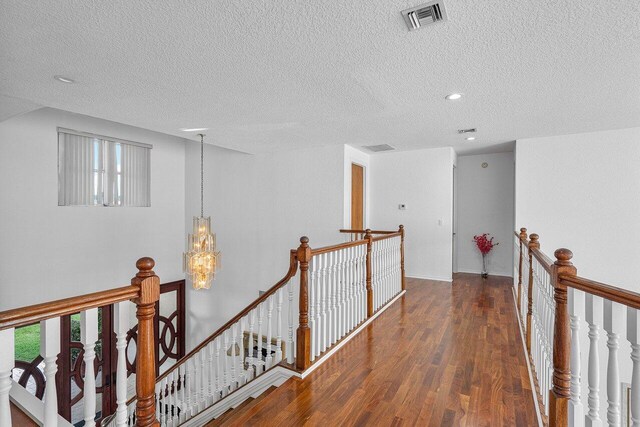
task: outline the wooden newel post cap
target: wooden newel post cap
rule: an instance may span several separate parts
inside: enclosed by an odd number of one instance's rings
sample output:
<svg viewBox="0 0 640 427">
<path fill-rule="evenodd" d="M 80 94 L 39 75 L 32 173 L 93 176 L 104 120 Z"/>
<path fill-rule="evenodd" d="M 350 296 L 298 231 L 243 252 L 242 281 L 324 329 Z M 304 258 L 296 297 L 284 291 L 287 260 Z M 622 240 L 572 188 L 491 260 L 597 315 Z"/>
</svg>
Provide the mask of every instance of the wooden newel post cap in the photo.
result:
<svg viewBox="0 0 640 427">
<path fill-rule="evenodd" d="M 538 234 L 532 233 L 529 237 L 530 240 L 529 245 L 530 248 L 538 248 L 540 247 L 539 238 Z"/>
<path fill-rule="evenodd" d="M 304 245 L 308 245 L 309 239 L 307 236 L 303 236 L 300 238 L 300 242 L 304 247 Z"/>
<path fill-rule="evenodd" d="M 138 259 L 136 263 L 136 268 L 139 270 L 135 277 L 143 278 L 150 277 L 155 275 L 153 268 L 155 266 L 155 262 L 152 258 L 148 257 L 145 257 Z"/>
<path fill-rule="evenodd" d="M 520 229 L 521 234 L 524 233 L 528 232 L 527 231 L 527 229 L 523 227 L 521 228 Z"/>
<path fill-rule="evenodd" d="M 365 232 L 365 237 L 370 237 L 371 233 L 371 229 L 366 229 Z"/>
<path fill-rule="evenodd" d="M 399 231 L 403 231 L 404 229 L 404 225 L 399 225 Z"/>
<path fill-rule="evenodd" d="M 573 253 L 569 249 L 563 248 L 562 248 L 555 250 L 554 255 L 556 258 L 555 264 L 558 265 L 568 266 L 573 265 L 571 261 L 573 257 Z"/>
</svg>

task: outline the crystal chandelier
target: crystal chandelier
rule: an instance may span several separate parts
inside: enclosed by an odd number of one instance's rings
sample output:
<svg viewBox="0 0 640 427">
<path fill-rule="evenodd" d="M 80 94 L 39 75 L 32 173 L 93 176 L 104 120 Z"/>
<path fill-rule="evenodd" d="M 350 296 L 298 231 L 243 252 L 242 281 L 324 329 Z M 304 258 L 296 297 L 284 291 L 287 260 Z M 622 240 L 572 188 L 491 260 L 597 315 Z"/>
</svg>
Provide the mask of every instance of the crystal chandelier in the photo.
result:
<svg viewBox="0 0 640 427">
<path fill-rule="evenodd" d="M 203 210 L 204 180 L 203 170 L 204 166 L 204 141 L 203 143 L 204 134 L 199 134 L 201 141 L 201 208 L 200 217 L 193 217 L 193 232 L 188 235 L 187 250 L 183 255 L 183 271 L 188 274 L 194 289 L 209 289 L 215 276 L 216 270 L 220 268 L 220 263 L 221 255 L 220 251 L 216 251 L 216 239 L 215 234 L 211 232 L 211 217 L 204 217 Z"/>
</svg>

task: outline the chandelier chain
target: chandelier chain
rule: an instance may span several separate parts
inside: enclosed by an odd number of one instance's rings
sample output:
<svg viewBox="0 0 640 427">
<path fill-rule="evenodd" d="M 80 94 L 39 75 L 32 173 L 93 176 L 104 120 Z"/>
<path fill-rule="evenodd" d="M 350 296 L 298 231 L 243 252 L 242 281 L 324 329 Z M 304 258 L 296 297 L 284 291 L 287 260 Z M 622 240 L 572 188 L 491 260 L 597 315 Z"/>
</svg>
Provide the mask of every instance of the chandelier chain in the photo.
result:
<svg viewBox="0 0 640 427">
<path fill-rule="evenodd" d="M 204 217 L 203 212 L 204 187 L 204 169 L 203 171 L 204 163 L 204 144 L 203 140 L 204 136 L 203 134 L 200 134 L 201 140 L 201 195 L 200 193 L 201 199 L 201 212 L 200 217 Z"/>
</svg>

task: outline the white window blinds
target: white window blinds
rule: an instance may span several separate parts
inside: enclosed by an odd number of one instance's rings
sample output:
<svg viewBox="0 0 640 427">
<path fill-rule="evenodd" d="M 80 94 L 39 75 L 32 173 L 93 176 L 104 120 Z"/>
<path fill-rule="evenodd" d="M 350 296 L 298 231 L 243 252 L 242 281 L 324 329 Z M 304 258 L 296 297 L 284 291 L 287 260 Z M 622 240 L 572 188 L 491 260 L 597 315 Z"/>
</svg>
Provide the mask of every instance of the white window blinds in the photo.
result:
<svg viewBox="0 0 640 427">
<path fill-rule="evenodd" d="M 58 148 L 59 188 L 58 201 L 60 206 L 150 206 L 150 154 L 151 146 L 122 140 L 63 129 L 58 129 Z"/>
</svg>

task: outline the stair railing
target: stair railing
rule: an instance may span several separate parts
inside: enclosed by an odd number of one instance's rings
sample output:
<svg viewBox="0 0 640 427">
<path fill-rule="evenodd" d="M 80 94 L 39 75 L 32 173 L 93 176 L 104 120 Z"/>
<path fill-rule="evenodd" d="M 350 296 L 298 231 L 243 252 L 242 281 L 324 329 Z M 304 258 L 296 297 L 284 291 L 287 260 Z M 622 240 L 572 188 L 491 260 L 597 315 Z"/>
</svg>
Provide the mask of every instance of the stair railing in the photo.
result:
<svg viewBox="0 0 640 427">
<path fill-rule="evenodd" d="M 571 262 L 573 255 L 571 251 L 563 248 L 555 251 L 553 261 L 540 251 L 539 236 L 533 233 L 527 238 L 527 230 L 523 228 L 516 235 L 514 248 L 517 261 L 516 295 L 520 318 L 525 329 L 528 356 L 535 371 L 539 391 L 538 396 L 550 426 L 602 425 L 605 414 L 601 414 L 601 399 L 606 398 L 606 422 L 611 426 L 626 425 L 640 426 L 640 294 L 578 276 L 576 267 Z M 606 387 L 600 386 L 601 370 L 599 343 L 601 329 L 606 332 L 608 350 L 605 377 Z M 582 395 L 583 372 L 580 353 L 588 352 L 587 380 L 588 396 Z M 625 336 L 632 348 L 628 358 L 620 358 L 620 336 Z M 580 328 L 584 318 L 588 326 L 586 338 Z M 624 366 L 632 365 L 631 369 L 620 369 L 620 360 Z"/>
<path fill-rule="evenodd" d="M 56 376 L 57 369 L 56 361 L 60 352 L 60 317 L 81 312 L 81 339 L 84 346 L 83 359 L 85 367 L 84 390 L 84 426 L 95 426 L 96 406 L 96 390 L 94 366 L 95 358 L 95 346 L 98 339 L 98 307 L 115 304 L 116 329 L 118 357 L 117 378 L 119 385 L 116 392 L 118 407 L 117 412 L 121 414 L 126 410 L 126 376 L 127 370 L 125 354 L 126 342 L 126 332 L 129 328 L 128 322 L 129 300 L 136 305 L 137 312 L 136 403 L 138 426 L 155 426 L 155 401 L 154 397 L 155 369 L 154 319 L 155 305 L 159 298 L 159 279 L 153 271 L 154 261 L 150 258 L 142 258 L 137 261 L 138 274 L 131 280 L 131 285 L 119 288 L 6 311 L 0 313 L 0 427 L 12 426 L 11 413 L 11 400 L 27 406 L 22 408 L 31 416 L 35 416 L 38 422 L 47 426 L 72 425 L 58 415 L 58 406 Z M 45 388 L 43 403 L 11 379 L 15 359 L 14 336 L 16 327 L 32 324 L 40 322 L 41 354 L 44 359 Z"/>
<path fill-rule="evenodd" d="M 170 369 L 158 377 L 155 386 L 156 416 L 161 426 L 172 426 L 187 422 L 205 410 L 223 404 L 225 398 L 272 369 L 279 366 L 302 373 L 323 357 L 342 340 L 375 314 L 404 290 L 404 229 L 401 225 L 398 231 L 381 232 L 376 236 L 369 230 L 362 230 L 363 239 L 321 248 L 310 248 L 308 237 L 301 237 L 299 248 L 291 250 L 289 270 L 281 280 L 182 358 Z M 132 399 L 128 403 L 125 423 L 119 425 L 114 417 L 104 420 L 103 426 L 136 424 L 135 408 L 136 400 Z M 298 275 L 299 286 L 294 285 Z"/>
</svg>

